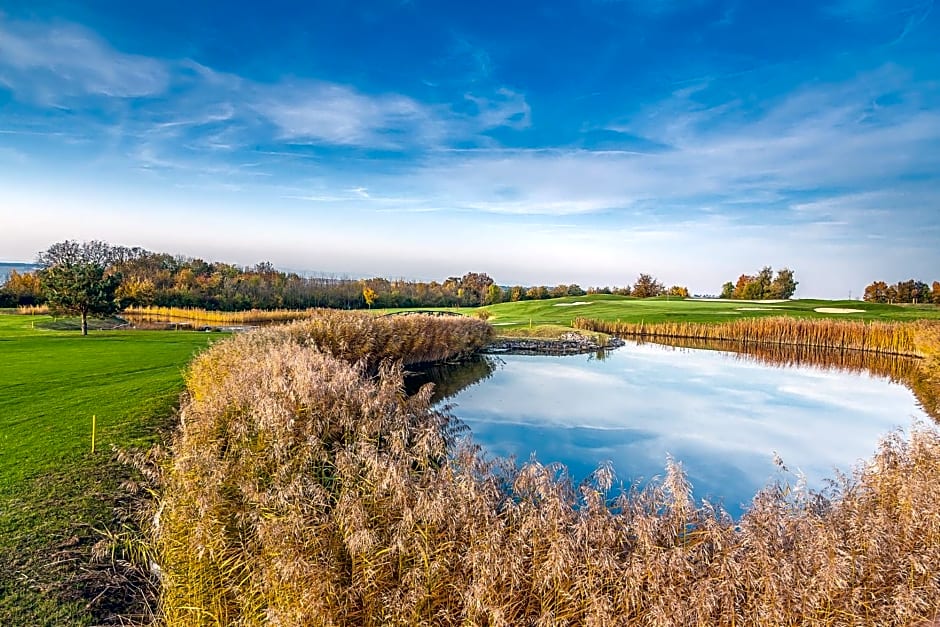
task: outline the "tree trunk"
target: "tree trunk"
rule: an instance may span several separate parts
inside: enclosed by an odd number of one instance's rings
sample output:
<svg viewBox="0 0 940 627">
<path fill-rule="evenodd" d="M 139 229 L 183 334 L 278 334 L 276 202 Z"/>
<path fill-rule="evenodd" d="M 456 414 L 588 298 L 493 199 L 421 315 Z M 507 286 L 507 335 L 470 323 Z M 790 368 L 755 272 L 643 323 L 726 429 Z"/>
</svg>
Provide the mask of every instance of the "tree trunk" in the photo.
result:
<svg viewBox="0 0 940 627">
<path fill-rule="evenodd" d="M 83 336 L 87 336 L 88 331 L 87 316 L 87 312 L 82 311 L 81 316 L 81 330 Z"/>
</svg>

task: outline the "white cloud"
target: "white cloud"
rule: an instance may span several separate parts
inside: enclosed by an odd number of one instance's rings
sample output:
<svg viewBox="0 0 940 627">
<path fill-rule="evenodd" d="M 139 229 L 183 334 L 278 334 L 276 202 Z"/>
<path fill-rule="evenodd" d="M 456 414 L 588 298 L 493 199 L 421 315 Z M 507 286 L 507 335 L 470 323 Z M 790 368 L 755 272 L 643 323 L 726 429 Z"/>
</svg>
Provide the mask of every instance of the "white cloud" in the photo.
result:
<svg viewBox="0 0 940 627">
<path fill-rule="evenodd" d="M 310 83 L 267 86 L 258 85 L 252 89 L 255 99 L 249 106 L 276 126 L 281 138 L 342 146 L 360 146 L 374 148 L 396 148 L 411 142 L 436 142 L 439 134 L 435 117 L 428 108 L 405 96 L 394 94 L 374 96 L 365 95 L 350 87 L 328 83 Z"/>
<path fill-rule="evenodd" d="M 93 33 L 77 25 L 67 24 L 49 26 L 8 20 L 0 14 L 0 80 L 17 92 L 46 103 L 62 104 L 62 97 L 90 94 L 123 98 L 153 95 L 164 92 L 169 82 L 169 72 L 164 63 L 154 59 L 116 51 Z"/>
<path fill-rule="evenodd" d="M 159 100 L 138 103 L 133 113 L 122 108 L 112 125 L 128 138 L 142 137 L 155 151 L 162 138 L 169 148 L 178 149 L 181 138 L 195 147 L 217 150 L 234 150 L 259 143 L 280 142 L 385 150 L 411 150 L 445 146 L 454 141 L 489 142 L 484 133 L 497 127 L 522 128 L 529 124 L 530 109 L 522 94 L 502 87 L 491 92 L 465 94 L 463 102 L 426 104 L 400 93 L 369 94 L 353 86 L 312 79 L 262 83 L 210 68 L 191 60 L 160 60 L 118 51 L 89 30 L 75 24 L 47 24 L 10 21 L 0 15 L 0 83 L 10 86 L 18 98 L 73 111 L 70 124 L 97 138 L 101 132 L 100 120 L 83 120 L 80 113 L 89 107 L 88 97 L 135 98 L 165 93 L 172 86 L 172 96 Z"/>
</svg>

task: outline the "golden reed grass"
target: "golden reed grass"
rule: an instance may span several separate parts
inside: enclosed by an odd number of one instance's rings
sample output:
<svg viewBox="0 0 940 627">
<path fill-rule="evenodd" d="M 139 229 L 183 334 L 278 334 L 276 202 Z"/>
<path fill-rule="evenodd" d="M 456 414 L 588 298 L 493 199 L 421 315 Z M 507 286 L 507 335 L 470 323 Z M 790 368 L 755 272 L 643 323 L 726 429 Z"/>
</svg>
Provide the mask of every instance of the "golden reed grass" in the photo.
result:
<svg viewBox="0 0 940 627">
<path fill-rule="evenodd" d="M 162 472 L 162 484 L 149 527 L 154 562 L 160 571 L 159 623 L 168 625 L 912 625 L 937 618 L 940 602 L 940 433 L 928 426 L 916 426 L 907 438 L 888 436 L 870 462 L 837 481 L 833 498 L 774 484 L 757 495 L 747 513 L 735 524 L 719 507 L 694 503 L 680 464 L 670 462 L 664 480 L 606 499 L 615 476 L 603 466 L 583 485 L 573 486 L 560 467 L 530 463 L 519 469 L 483 459 L 473 447 L 458 439 L 448 416 L 431 408 L 429 388 L 410 398 L 403 395 L 401 370 L 387 359 L 424 360 L 430 356 L 468 351 L 488 337 L 487 325 L 471 319 L 391 319 L 339 315 L 252 332 L 221 341 L 195 360 L 188 375 L 190 395 L 181 408 L 181 424 Z M 434 336 L 437 348 L 425 346 L 420 335 Z"/>
<path fill-rule="evenodd" d="M 858 350 L 903 355 L 919 355 L 915 341 L 916 329 L 924 323 L 872 322 L 825 319 L 806 319 L 790 317 L 748 318 L 722 323 L 669 322 L 649 323 L 636 323 L 578 318 L 572 323 L 575 328 L 601 332 L 624 337 L 651 338 L 681 338 L 748 343 L 778 344 Z"/>
<path fill-rule="evenodd" d="M 47 305 L 19 305 L 17 308 L 17 313 L 23 315 L 48 315 L 50 311 Z"/>
<path fill-rule="evenodd" d="M 254 309 L 243 311 L 217 311 L 195 308 L 152 306 L 146 307 L 128 307 L 122 313 L 129 316 L 149 320 L 178 319 L 190 320 L 208 324 L 253 324 L 269 322 L 284 322 L 310 318 L 319 315 L 320 309 L 286 309 L 264 310 Z"/>
</svg>

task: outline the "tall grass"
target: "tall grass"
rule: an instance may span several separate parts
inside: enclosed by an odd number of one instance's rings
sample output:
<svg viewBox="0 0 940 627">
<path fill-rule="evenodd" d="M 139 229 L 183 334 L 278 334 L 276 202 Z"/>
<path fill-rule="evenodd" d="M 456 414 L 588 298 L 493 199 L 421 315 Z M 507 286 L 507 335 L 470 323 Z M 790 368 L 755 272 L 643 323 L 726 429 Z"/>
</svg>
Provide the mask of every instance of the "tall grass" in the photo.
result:
<svg viewBox="0 0 940 627">
<path fill-rule="evenodd" d="M 281 322 L 305 319 L 317 316 L 321 310 L 315 309 L 286 309 L 264 310 L 254 309 L 243 311 L 216 311 L 197 308 L 170 307 L 160 306 L 149 306 L 147 307 L 129 307 L 124 310 L 123 314 L 133 318 L 148 320 L 183 319 L 209 324 L 253 324 L 269 322 Z"/>
<path fill-rule="evenodd" d="M 444 352 L 465 350 L 486 335 L 479 321 L 436 319 L 381 319 L 337 316 L 258 331 L 222 341 L 196 360 L 189 374 L 190 398 L 183 404 L 180 429 L 162 471 L 162 488 L 149 527 L 155 562 L 161 570 L 160 623 L 170 625 L 910 625 L 936 618 L 940 605 L 940 437 L 933 427 L 917 426 L 908 437 L 886 437 L 872 461 L 835 482 L 831 497 L 777 484 L 757 494 L 749 511 L 736 524 L 719 507 L 694 503 L 680 464 L 671 462 L 662 481 L 607 499 L 615 479 L 611 468 L 600 467 L 586 483 L 574 486 L 561 467 L 531 463 L 519 468 L 481 458 L 446 415 L 430 407 L 430 388 L 406 398 L 400 368 L 362 351 L 419 362 Z M 436 351 L 418 342 L 420 333 L 438 338 Z"/>
<path fill-rule="evenodd" d="M 600 332 L 627 337 L 650 338 L 682 338 L 749 343 L 777 344 L 857 350 L 904 355 L 918 355 L 916 336 L 918 327 L 932 323 L 869 322 L 827 319 L 805 319 L 789 317 L 760 317 L 720 323 L 662 322 L 649 324 L 578 318 L 572 323 L 575 328 Z"/>
<path fill-rule="evenodd" d="M 19 305 L 17 308 L 17 313 L 21 315 L 46 315 L 50 313 L 50 311 L 47 305 Z"/>
</svg>

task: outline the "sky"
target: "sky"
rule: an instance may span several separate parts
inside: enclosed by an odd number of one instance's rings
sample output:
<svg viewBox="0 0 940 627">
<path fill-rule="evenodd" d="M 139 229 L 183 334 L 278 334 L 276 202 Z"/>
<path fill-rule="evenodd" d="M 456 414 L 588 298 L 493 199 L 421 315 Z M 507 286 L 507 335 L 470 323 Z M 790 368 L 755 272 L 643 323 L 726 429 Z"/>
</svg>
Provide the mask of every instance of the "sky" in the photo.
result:
<svg viewBox="0 0 940 627">
<path fill-rule="evenodd" d="M 940 12 L 931 0 L 850 0 L 774 2 L 731 0 L 575 0 L 553 3 L 386 1 L 343 2 L 76 2 L 0 0 L 0 261 L 29 261 L 57 240 L 96 240 L 247 266 L 267 260 L 282 269 L 345 276 L 437 280 L 471 271 L 486 272 L 501 284 L 626 285 L 643 272 L 702 294 L 719 292 L 722 283 L 769 266 L 795 270 L 799 297 L 856 298 L 872 280 L 940 279 Z"/>
</svg>

